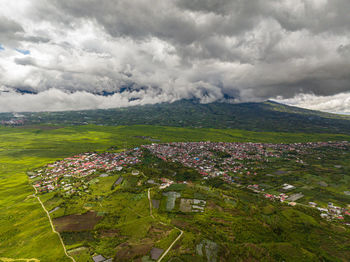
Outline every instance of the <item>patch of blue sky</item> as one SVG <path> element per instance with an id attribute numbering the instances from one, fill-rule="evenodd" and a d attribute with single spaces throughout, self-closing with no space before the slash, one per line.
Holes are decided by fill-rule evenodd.
<path id="1" fill-rule="evenodd" d="M 0 43 L 0 51 L 6 50 L 5 49 Z"/>
<path id="2" fill-rule="evenodd" d="M 16 51 L 23 54 L 24 55 L 29 55 L 30 53 L 30 51 L 29 50 L 19 49 L 15 49 Z"/>

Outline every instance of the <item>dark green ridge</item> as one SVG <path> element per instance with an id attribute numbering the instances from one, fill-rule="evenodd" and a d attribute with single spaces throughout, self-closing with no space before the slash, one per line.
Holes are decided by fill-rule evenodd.
<path id="1" fill-rule="evenodd" d="M 48 124 L 61 125 L 83 125 L 87 124 L 104 125 L 154 125 L 180 127 L 207 128 L 217 128 L 224 129 L 228 128 L 258 131 L 293 132 L 316 133 L 329 133 L 350 134 L 350 116 L 333 114 L 299 108 L 285 105 L 270 101 L 259 103 L 242 103 L 236 104 L 217 102 L 206 104 L 202 104 L 194 100 L 180 100 L 173 103 L 163 103 L 151 105 L 136 106 L 114 109 L 55 112 L 23 113 L 26 120 L 26 125 Z M 0 121 L 12 118 L 10 113 L 0 114 Z"/>

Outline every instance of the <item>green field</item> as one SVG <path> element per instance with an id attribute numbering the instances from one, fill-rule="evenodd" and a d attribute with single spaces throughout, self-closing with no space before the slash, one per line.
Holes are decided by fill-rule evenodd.
<path id="1" fill-rule="evenodd" d="M 133 147 L 141 144 L 152 143 L 149 140 L 135 137 L 136 136 L 148 136 L 161 142 L 180 141 L 240 141 L 282 143 L 314 141 L 343 140 L 350 141 L 350 136 L 345 135 L 317 134 L 258 132 L 244 131 L 228 129 L 219 130 L 215 129 L 183 128 L 148 126 L 113 127 L 99 126 L 77 126 L 54 129 L 48 129 L 44 126 L 35 128 L 0 128 L 0 250 L 0 257 L 11 258 L 35 258 L 41 261 L 70 261 L 65 256 L 57 236 L 52 233 L 47 217 L 38 202 L 33 196 L 34 190 L 29 184 L 26 172 L 35 168 L 65 157 L 88 151 L 118 150 Z M 290 250 L 291 246 L 285 246 L 286 250 Z"/>

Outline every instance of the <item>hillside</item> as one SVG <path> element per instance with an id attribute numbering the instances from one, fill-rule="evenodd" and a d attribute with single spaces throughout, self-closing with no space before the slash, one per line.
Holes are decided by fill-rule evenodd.
<path id="1" fill-rule="evenodd" d="M 115 261 L 155 261 L 153 252 L 163 253 L 166 261 L 216 261 L 220 257 L 224 261 L 344 261 L 349 257 L 349 185 L 349 148 L 346 142 L 326 142 L 331 141 L 350 141 L 350 122 L 346 117 L 291 107 L 272 102 L 236 104 L 219 103 L 201 104 L 195 101 L 183 100 L 171 104 L 167 103 L 117 109 L 43 113 L 0 114 L 1 124 L 19 127 L 0 127 L 0 178 L 2 210 L 0 228 L 0 253 L 6 261 L 30 257 L 42 261 L 70 261 L 57 235 L 52 232 L 48 218 L 52 219 L 55 228 L 63 239 L 64 246 L 77 262 L 92 261 L 93 256 L 102 255 Z M 210 159 L 211 167 L 220 176 L 205 179 L 198 164 L 201 160 L 207 168 Z M 78 163 L 84 164 L 83 170 L 93 172 L 71 177 L 73 172 L 82 169 Z M 107 162 L 113 158 L 123 169 L 115 169 Z M 185 158 L 190 151 L 195 161 L 191 167 Z M 167 150 L 168 142 L 186 142 L 178 146 Z M 175 182 L 167 188 L 161 187 L 165 180 Z M 215 144 L 193 144 L 187 142 L 211 141 Z M 218 142 L 249 142 L 242 144 L 216 144 Z M 168 161 L 172 156 L 181 160 L 178 164 Z M 322 212 L 309 205 L 314 202 Z M 299 142 L 296 146 L 280 144 Z M 179 155 L 162 155 L 164 151 Z M 168 206 L 173 197 L 173 209 Z M 161 145 L 149 147 L 153 142 Z M 231 165 L 221 167 L 224 162 Z M 288 200 L 282 204 L 281 198 Z M 43 206 L 37 200 L 41 199 Z"/>
<path id="2" fill-rule="evenodd" d="M 264 145 L 266 151 L 260 151 L 260 145 L 238 144 L 240 151 L 249 145 L 249 154 L 237 162 L 243 173 L 232 174 L 235 184 L 219 179 L 203 179 L 194 168 L 163 161 L 161 153 L 170 151 L 161 149 L 166 143 L 179 141 L 248 142 L 283 143 L 350 140 L 348 135 L 260 132 L 224 129 L 201 129 L 148 126 L 98 126 L 89 125 L 50 129 L 45 126 L 37 129 L 0 127 L 0 188 L 0 203 L 2 207 L 0 229 L 0 255 L 6 259 L 34 258 L 41 261 L 71 261 L 64 254 L 58 236 L 53 233 L 46 214 L 33 194 L 33 186 L 40 182 L 33 172 L 46 169 L 46 165 L 55 163 L 59 169 L 62 162 L 75 169 L 77 154 L 96 156 L 102 154 L 104 161 L 108 161 L 110 154 L 120 154 L 124 148 L 135 150 L 143 145 L 148 147 L 152 155 L 145 152 L 138 163 L 124 166 L 122 171 L 99 170 L 76 181 L 63 173 L 59 183 L 66 186 L 49 193 L 42 192 L 37 194 L 46 207 L 70 254 L 79 262 L 91 261 L 92 256 L 99 254 L 117 261 L 130 261 L 130 256 L 145 260 L 154 247 L 165 251 L 182 230 L 183 234 L 163 261 L 208 261 L 209 252 L 225 261 L 345 261 L 349 256 L 349 227 L 343 223 L 350 223 L 350 216 L 344 216 L 344 220 L 328 220 L 320 216 L 320 212 L 309 206 L 309 201 L 316 202 L 321 207 L 326 208 L 329 202 L 344 209 L 349 201 L 349 150 L 335 147 L 328 143 L 321 147 L 305 148 L 305 144 L 300 144 L 296 155 L 285 146 Z M 296 206 L 267 198 L 260 190 L 278 196 L 285 182 L 296 187 L 285 193 L 290 196 L 304 194 Z M 229 159 L 225 153 L 200 148 L 192 157 L 202 159 L 215 159 L 219 164 Z M 195 199 L 203 200 L 204 212 L 187 212 Z M 170 192 L 181 194 L 177 199 L 173 210 L 166 210 Z M 68 195 L 66 182 L 79 189 L 89 190 L 81 195 Z M 165 189 L 158 188 L 162 178 L 174 181 L 173 185 Z M 269 161 L 259 160 L 259 155 L 266 153 Z M 85 165 L 86 161 L 93 163 L 100 159 L 89 158 L 80 163 Z M 253 176 L 245 175 L 251 168 L 258 174 Z M 149 147 L 155 141 L 162 144 L 158 147 Z M 258 188 L 249 189 L 251 184 L 259 184 Z M 132 175 L 135 169 L 141 172 L 138 176 Z M 192 183 L 183 184 L 184 179 Z M 272 156 L 275 150 L 279 155 Z M 153 208 L 150 214 L 150 201 Z M 64 168 L 64 172 L 72 171 Z"/>
<path id="3" fill-rule="evenodd" d="M 92 110 L 57 112 L 25 113 L 21 114 L 22 118 L 17 116 L 14 120 L 23 119 L 26 125 L 46 124 L 67 125 L 98 124 L 96 125 L 139 125 L 143 124 L 181 127 L 228 128 L 241 129 L 255 131 L 301 132 L 314 133 L 337 133 L 350 134 L 350 117 L 303 109 L 280 104 L 275 102 L 269 101 L 261 103 L 247 103 L 233 104 L 216 102 L 208 104 L 202 104 L 193 100 L 182 100 L 172 103 L 164 103 L 152 105 L 136 106 L 124 108 L 101 110 Z M 8 121 L 13 118 L 12 114 L 0 114 L 0 120 Z"/>

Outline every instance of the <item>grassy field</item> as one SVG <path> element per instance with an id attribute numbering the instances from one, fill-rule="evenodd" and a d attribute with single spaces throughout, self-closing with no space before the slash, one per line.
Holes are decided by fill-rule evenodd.
<path id="1" fill-rule="evenodd" d="M 350 141 L 350 136 L 345 135 L 286 133 L 270 133 L 244 131 L 228 129 L 223 130 L 211 129 L 196 129 L 150 126 L 111 127 L 99 126 L 77 126 L 54 129 L 48 129 L 41 127 L 25 129 L 21 128 L 0 128 L 0 238 L 0 257 L 11 258 L 35 258 L 41 261 L 71 261 L 65 257 L 58 238 L 51 230 L 48 219 L 38 202 L 33 196 L 34 191 L 28 182 L 26 171 L 53 161 L 78 153 L 89 151 L 119 150 L 123 148 L 135 146 L 152 142 L 147 139 L 143 139 L 135 136 L 145 136 L 165 142 L 174 141 L 240 141 L 282 143 L 313 141 L 346 140 Z"/>

